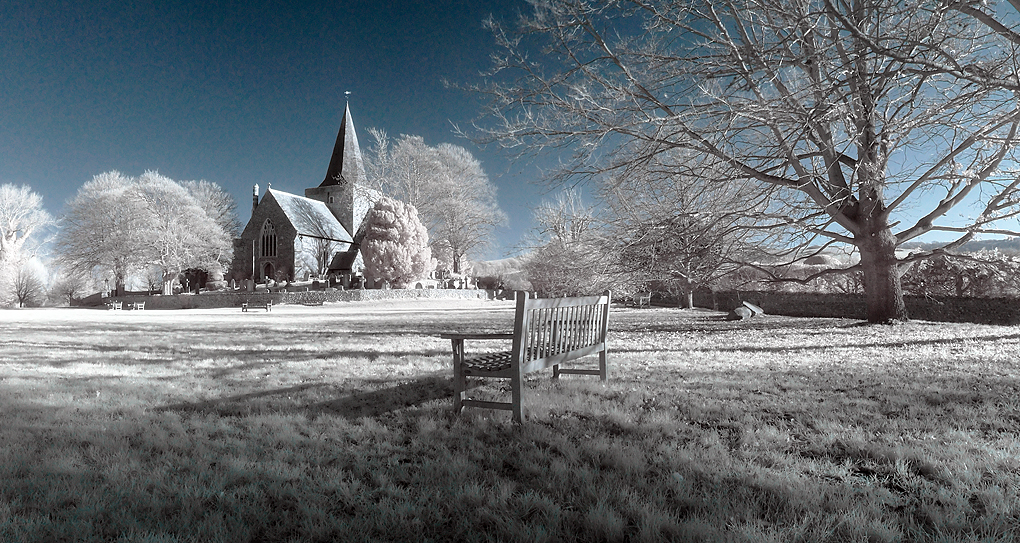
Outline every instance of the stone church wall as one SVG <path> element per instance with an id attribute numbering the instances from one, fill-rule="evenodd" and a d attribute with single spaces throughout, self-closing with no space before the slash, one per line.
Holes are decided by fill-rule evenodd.
<path id="1" fill-rule="evenodd" d="M 97 297 L 82 302 L 84 306 L 103 307 L 103 302 L 110 300 L 122 301 L 126 303 L 137 302 L 145 302 L 145 310 L 190 309 L 202 309 L 240 307 L 245 301 L 254 308 L 271 300 L 274 305 L 319 305 L 326 303 L 427 299 L 495 299 L 493 291 L 477 290 L 434 289 L 344 290 L 318 290 L 294 291 L 263 292 L 219 291 L 166 296 L 133 295 L 101 299 Z"/>

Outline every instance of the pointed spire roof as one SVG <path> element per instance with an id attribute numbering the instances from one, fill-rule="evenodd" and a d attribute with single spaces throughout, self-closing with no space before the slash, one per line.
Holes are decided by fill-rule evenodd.
<path id="1" fill-rule="evenodd" d="M 333 152 L 325 178 L 320 187 L 335 185 L 343 185 L 351 183 L 358 184 L 364 184 L 366 177 L 363 160 L 350 111 L 349 103 L 346 103 L 343 122 L 339 130 Z"/>

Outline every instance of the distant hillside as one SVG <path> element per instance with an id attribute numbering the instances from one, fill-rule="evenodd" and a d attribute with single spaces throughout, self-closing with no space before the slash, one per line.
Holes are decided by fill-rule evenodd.
<path id="1" fill-rule="evenodd" d="M 513 257 L 498 260 L 475 262 L 471 262 L 471 275 L 478 277 L 482 277 L 487 276 L 491 277 L 512 275 L 513 274 L 522 271 L 527 257 Z"/>
<path id="2" fill-rule="evenodd" d="M 990 251 L 997 250 L 1002 253 L 1011 254 L 1020 254 L 1020 238 L 1013 238 L 1011 239 L 1000 239 L 971 241 L 966 243 L 959 248 L 955 249 L 956 252 L 976 252 L 984 250 Z M 930 250 L 937 249 L 946 243 L 929 243 L 909 242 L 900 247 L 904 249 L 913 249 Z"/>

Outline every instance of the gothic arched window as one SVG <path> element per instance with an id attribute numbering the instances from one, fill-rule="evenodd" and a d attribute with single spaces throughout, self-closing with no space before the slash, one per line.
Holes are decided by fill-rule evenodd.
<path id="1" fill-rule="evenodd" d="M 266 257 L 277 257 L 277 237 L 275 229 L 271 221 L 267 219 L 262 229 L 261 238 L 261 256 Z"/>

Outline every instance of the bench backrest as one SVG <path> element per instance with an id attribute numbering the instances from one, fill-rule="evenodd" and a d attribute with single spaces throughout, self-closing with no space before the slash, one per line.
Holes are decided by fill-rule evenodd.
<path id="1" fill-rule="evenodd" d="M 543 299 L 529 298 L 526 292 L 518 292 L 515 319 L 512 358 L 518 362 L 522 373 L 540 370 L 570 360 L 605 350 L 608 327 L 608 317 L 611 295 L 607 292 L 600 296 Z"/>

